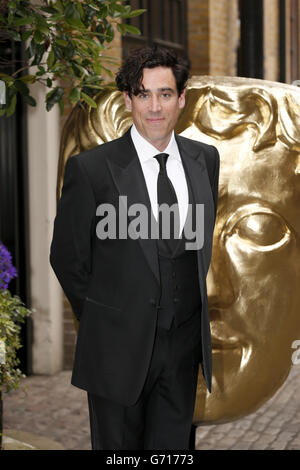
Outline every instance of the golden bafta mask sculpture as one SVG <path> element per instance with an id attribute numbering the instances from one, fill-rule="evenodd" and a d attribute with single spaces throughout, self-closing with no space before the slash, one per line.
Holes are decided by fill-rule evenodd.
<path id="1" fill-rule="evenodd" d="M 200 370 L 194 419 L 195 424 L 221 423 L 234 420 L 251 413 L 272 397 L 286 379 L 292 365 L 292 343 L 300 338 L 300 97 L 300 90 L 294 86 L 259 80 L 234 77 L 215 77 L 203 76 L 190 79 L 186 94 L 186 105 L 179 118 L 176 131 L 184 136 L 212 144 L 218 148 L 221 158 L 218 211 L 214 235 L 213 254 L 207 282 L 213 349 L 213 383 L 211 395 L 207 392 Z M 96 109 L 74 109 L 63 130 L 58 176 L 58 198 L 61 190 L 64 166 L 67 158 L 86 149 L 123 135 L 133 121 L 124 106 L 122 94 L 117 91 L 109 91 L 99 96 Z"/>

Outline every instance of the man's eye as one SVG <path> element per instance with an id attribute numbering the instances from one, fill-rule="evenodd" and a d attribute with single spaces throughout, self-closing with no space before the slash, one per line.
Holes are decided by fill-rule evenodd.
<path id="1" fill-rule="evenodd" d="M 163 93 L 162 97 L 163 96 L 165 98 L 169 98 L 171 96 L 170 93 Z"/>
<path id="2" fill-rule="evenodd" d="M 144 99 L 148 97 L 148 95 L 146 94 L 141 93 L 140 95 L 139 93 L 139 98 Z"/>

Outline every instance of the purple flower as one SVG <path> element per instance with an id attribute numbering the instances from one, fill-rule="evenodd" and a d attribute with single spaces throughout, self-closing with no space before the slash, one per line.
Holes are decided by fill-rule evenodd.
<path id="1" fill-rule="evenodd" d="M 12 261 L 12 257 L 10 253 L 4 245 L 0 242 L 0 290 L 4 290 L 7 289 L 9 283 L 13 278 L 17 277 L 17 271 L 15 267 L 13 266 Z"/>

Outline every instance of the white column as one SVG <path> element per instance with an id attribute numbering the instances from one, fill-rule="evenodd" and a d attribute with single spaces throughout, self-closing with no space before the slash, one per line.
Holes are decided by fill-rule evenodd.
<path id="1" fill-rule="evenodd" d="M 50 112 L 46 112 L 45 100 L 46 88 L 37 83 L 32 89 L 32 96 L 38 101 L 35 108 L 28 106 L 28 142 L 29 208 L 31 294 L 33 313 L 33 374 L 52 374 L 62 369 L 63 347 L 62 291 L 49 263 L 49 253 L 53 227 L 53 222 L 56 212 L 56 183 L 60 136 L 60 119 L 58 105 L 54 106 Z"/>

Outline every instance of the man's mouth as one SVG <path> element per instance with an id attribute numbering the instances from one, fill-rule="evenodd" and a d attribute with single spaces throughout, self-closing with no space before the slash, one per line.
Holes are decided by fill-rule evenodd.
<path id="1" fill-rule="evenodd" d="M 164 118 L 147 118 L 147 122 L 149 122 L 151 124 L 161 124 L 164 120 Z"/>

